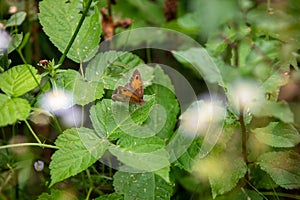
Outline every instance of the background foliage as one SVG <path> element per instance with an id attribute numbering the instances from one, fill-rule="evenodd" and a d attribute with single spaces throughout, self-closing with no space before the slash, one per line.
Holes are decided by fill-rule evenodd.
<path id="1" fill-rule="evenodd" d="M 299 116 L 299 73 L 298 69 L 300 32 L 299 17 L 300 2 L 296 0 L 181 0 L 140 0 L 108 1 L 76 0 L 10 1 L 0 0 L 1 25 L 0 30 L 0 124 L 1 128 L 0 167 L 0 199 L 191 199 L 300 199 Z M 211 152 L 203 158 L 198 155 L 204 138 L 195 128 L 196 137 L 181 157 L 172 162 L 167 146 L 181 131 L 179 124 L 199 116 L 191 114 L 196 106 L 204 115 L 207 103 L 202 100 L 191 102 L 187 110 L 180 108 L 173 83 L 159 64 L 152 68 L 146 63 L 150 62 L 168 64 L 185 76 L 190 82 L 195 92 L 200 95 L 207 90 L 203 80 L 217 83 L 226 94 L 226 115 L 221 136 Z M 169 28 L 185 34 L 202 44 L 204 48 L 193 48 L 182 51 L 164 52 L 154 49 L 143 49 L 132 52 L 118 51 L 98 52 L 99 43 L 124 30 L 150 26 Z M 141 73 L 144 81 L 146 104 L 139 106 L 112 101 L 110 97 L 117 85 L 124 85 L 137 67 Z M 63 95 L 73 94 L 73 98 L 70 104 L 64 99 L 64 109 L 78 111 L 78 120 L 71 127 L 56 109 L 52 99 L 45 107 L 42 103 L 45 97 L 61 94 L 59 88 L 63 88 Z M 108 158 L 111 154 L 123 166 L 114 168 L 99 162 Z M 208 68 L 207 51 L 219 69 L 219 74 Z M 244 86 L 242 92 L 248 92 L 246 101 L 236 100 L 240 84 Z M 198 66 L 208 77 L 201 78 L 191 64 Z M 163 38 L 154 38 L 163 44 Z M 187 58 L 193 63 L 187 63 L 183 58 Z M 209 119 L 208 114 L 201 119 Z M 73 115 L 66 118 L 77 118 Z M 127 172 L 134 169 L 135 173 Z"/>

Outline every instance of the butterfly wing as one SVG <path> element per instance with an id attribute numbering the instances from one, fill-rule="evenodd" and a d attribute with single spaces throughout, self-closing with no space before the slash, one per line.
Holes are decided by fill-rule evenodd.
<path id="1" fill-rule="evenodd" d="M 141 105 L 142 102 L 143 104 L 143 100 L 140 99 L 136 93 L 129 88 L 121 86 L 118 86 L 118 87 L 114 92 L 112 96 L 112 100 L 116 101 L 127 102 L 131 104 L 137 104 Z"/>
<path id="2" fill-rule="evenodd" d="M 144 92 L 142 79 L 141 76 L 141 75 L 138 69 L 136 69 L 133 74 L 130 80 L 131 81 L 124 86 L 127 87 L 131 89 L 136 93 L 139 98 L 143 99 Z"/>
<path id="3" fill-rule="evenodd" d="M 116 101 L 127 102 L 131 104 L 136 104 L 141 105 L 144 103 L 143 96 L 144 94 L 143 85 L 140 72 L 136 69 L 133 74 L 129 82 L 124 86 L 118 86 L 118 87 L 114 92 L 112 96 L 112 100 Z"/>

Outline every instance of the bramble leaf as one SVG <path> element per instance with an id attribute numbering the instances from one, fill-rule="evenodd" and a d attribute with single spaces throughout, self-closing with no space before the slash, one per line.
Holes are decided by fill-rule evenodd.
<path id="1" fill-rule="evenodd" d="M 100 53 L 95 56 L 89 63 L 86 69 L 86 80 L 97 81 L 102 80 L 104 84 L 104 88 L 107 89 L 113 90 L 119 85 L 125 85 L 125 83 L 129 82 L 132 73 L 128 73 L 129 71 L 138 66 L 141 66 L 144 62 L 137 56 L 131 53 L 123 52 L 110 51 L 108 52 Z M 151 75 L 151 71 L 147 70 L 148 71 L 141 71 L 144 87 L 147 85 L 147 81 L 149 81 Z"/>
<path id="2" fill-rule="evenodd" d="M 195 70 L 195 69 L 199 69 L 201 71 L 197 71 L 198 75 L 200 73 L 204 80 L 210 83 L 222 83 L 222 78 L 219 70 L 204 48 L 191 48 L 191 49 L 183 51 L 174 51 L 172 52 L 176 59 L 183 64 Z"/>
<path id="3" fill-rule="evenodd" d="M 146 89 L 145 94 L 155 94 L 155 98 L 157 107 L 151 113 L 152 115 L 151 120 L 156 127 L 153 129 L 158 131 L 156 135 L 164 139 L 169 137 L 173 133 L 174 127 L 177 121 L 177 115 L 180 109 L 179 108 L 178 102 L 176 98 L 173 90 L 173 86 L 169 84 L 170 80 L 168 76 L 166 76 L 160 68 L 156 66 L 153 73 L 154 77 L 153 80 L 153 84 Z M 163 83 L 162 85 L 159 83 Z"/>
<path id="4" fill-rule="evenodd" d="M 21 34 L 13 34 L 12 37 L 12 43 L 11 41 L 8 47 L 8 53 L 10 53 L 16 49 L 21 43 L 23 39 L 23 33 L 19 33 Z"/>
<path id="5" fill-rule="evenodd" d="M 51 42 L 60 50 L 58 51 L 64 52 L 71 38 L 75 31 L 77 25 L 81 16 L 79 13 L 78 5 L 80 4 L 80 0 L 67 1 L 55 0 L 45 0 L 41 2 L 40 1 L 39 6 L 40 12 L 38 16 L 41 24 L 45 32 L 50 38 Z M 76 62 L 85 62 L 89 60 L 94 56 L 98 49 L 98 45 L 100 41 L 101 27 L 99 16 L 99 12 L 96 8 L 94 14 L 86 17 L 80 30 L 70 50 L 66 56 Z"/>
<path id="6" fill-rule="evenodd" d="M 71 199 L 75 200 L 77 199 L 75 195 L 67 191 L 64 191 L 56 189 L 52 189 L 51 192 L 51 194 L 43 193 L 38 197 L 38 200 L 54 200 L 63 199 L 61 198 L 66 199 Z"/>
<path id="7" fill-rule="evenodd" d="M 18 120 L 25 120 L 29 115 L 31 107 L 28 101 L 24 99 L 20 98 L 11 98 L 6 95 L 2 94 L 0 94 L 0 126 L 5 126 L 9 124 L 12 124 Z"/>
<path id="8" fill-rule="evenodd" d="M 26 12 L 21 11 L 19 12 L 18 12 L 11 16 L 8 20 L 4 27 L 5 28 L 14 26 L 18 26 L 22 24 L 26 17 Z"/>
<path id="9" fill-rule="evenodd" d="M 126 165 L 134 168 L 139 170 L 152 171 L 156 171 L 161 169 L 169 165 L 169 156 L 168 152 L 164 148 L 165 144 L 163 140 L 156 136 L 146 138 L 142 138 L 134 137 L 127 135 L 123 135 L 118 141 L 117 146 L 112 146 L 109 148 L 110 152 Z"/>
<path id="10" fill-rule="evenodd" d="M 262 117 L 266 116 L 270 117 L 274 117 L 279 119 L 283 122 L 288 123 L 293 123 L 294 121 L 294 116 L 287 103 L 283 101 L 279 102 L 267 101 L 260 109 L 256 109 L 252 110 L 254 115 L 258 117 Z"/>
<path id="11" fill-rule="evenodd" d="M 225 194 L 234 188 L 237 184 L 240 179 L 245 175 L 247 168 L 246 164 L 241 157 L 237 156 L 237 154 L 233 155 L 232 156 L 233 152 L 229 152 L 220 154 L 217 153 L 211 154 L 203 159 L 200 159 L 195 162 L 193 166 L 193 171 L 200 177 L 204 176 L 208 176 L 208 177 L 212 190 L 213 199 L 214 198 L 219 195 Z"/>
<path id="12" fill-rule="evenodd" d="M 108 142 L 105 140 L 99 138 L 93 130 L 85 128 L 72 128 L 64 131 L 57 139 L 54 143 L 60 148 L 52 155 L 50 166 L 51 182 L 50 187 L 56 183 L 70 177 L 75 175 L 86 169 L 95 162 L 103 155 L 106 150 L 108 146 Z"/>
<path id="13" fill-rule="evenodd" d="M 73 98 L 75 104 L 81 105 L 85 105 L 93 101 L 102 97 L 104 92 L 103 88 L 103 84 L 101 82 L 93 81 L 87 81 L 83 80 L 82 76 L 76 71 L 70 69 L 57 74 L 57 86 L 63 88 L 67 90 L 72 94 Z"/>
<path id="14" fill-rule="evenodd" d="M 124 197 L 121 195 L 117 193 L 113 193 L 109 194 L 101 195 L 101 196 L 94 199 L 95 200 L 124 200 Z"/>
<path id="15" fill-rule="evenodd" d="M 151 172 L 145 173 L 130 173 L 119 171 L 114 175 L 114 180 L 113 184 L 115 188 L 116 192 L 124 195 L 124 200 L 130 200 L 135 199 L 146 200 L 153 199 L 160 200 L 170 199 L 172 192 L 172 184 L 168 183 L 158 176 Z"/>
<path id="16" fill-rule="evenodd" d="M 140 107 L 134 110 L 128 111 L 128 104 L 121 102 L 114 102 L 110 100 L 105 99 L 90 108 L 90 115 L 93 126 L 98 134 L 102 136 L 108 137 L 108 138 L 113 140 L 117 138 L 120 134 L 125 133 L 131 135 L 141 135 L 139 136 L 153 135 L 152 132 L 145 132 L 149 130 L 142 126 L 141 125 L 148 117 L 152 110 L 154 102 L 154 98 L 147 101 Z"/>
<path id="17" fill-rule="evenodd" d="M 216 197 L 217 195 L 224 194 L 224 193 L 229 191 L 233 188 L 235 187 L 241 177 L 242 178 L 245 174 L 247 169 L 246 165 L 242 159 L 243 158 L 237 158 L 231 157 L 233 158 L 222 159 L 221 157 L 220 162 L 223 163 L 225 167 L 226 165 L 226 170 L 225 170 L 220 174 L 216 176 L 210 176 L 209 174 L 209 181 L 211 185 L 212 189 L 213 197 Z"/>
<path id="18" fill-rule="evenodd" d="M 20 96 L 37 87 L 41 80 L 41 76 L 37 74 L 37 70 L 32 66 L 27 64 L 22 64 L 24 65 L 18 65 L 9 69 L 1 74 L 0 75 L 0 89 L 9 96 L 17 97 Z"/>
<path id="19" fill-rule="evenodd" d="M 240 188 L 232 191 L 221 196 L 219 196 L 214 200 L 226 200 L 230 199 L 247 200 L 251 199 L 252 200 L 263 200 L 263 197 L 257 192 L 252 190 Z"/>
<path id="20" fill-rule="evenodd" d="M 262 170 L 263 170 L 269 174 L 276 184 L 277 184 L 286 189 L 295 189 L 300 188 L 300 155 L 294 152 L 286 152 L 280 151 L 282 152 L 269 152 L 264 154 L 259 157 L 259 162 L 258 163 Z"/>
<path id="21" fill-rule="evenodd" d="M 127 166 L 134 168 L 135 170 L 142 171 L 146 171 L 153 172 L 161 169 L 166 167 L 170 165 L 169 160 L 169 156 L 168 152 L 164 149 L 163 148 L 156 150 L 150 151 L 152 152 L 143 153 L 131 151 L 124 148 L 120 148 L 116 146 L 111 146 L 110 145 L 109 150 L 112 154 L 118 158 L 118 160 L 125 164 Z M 138 144 L 136 148 L 140 148 Z"/>
<path id="22" fill-rule="evenodd" d="M 293 147 L 299 143 L 300 141 L 300 135 L 295 127 L 294 127 L 290 124 L 286 124 L 279 122 L 271 122 L 268 126 L 261 128 L 257 128 L 253 130 L 252 131 L 257 139 L 261 142 L 269 145 L 275 147 Z"/>

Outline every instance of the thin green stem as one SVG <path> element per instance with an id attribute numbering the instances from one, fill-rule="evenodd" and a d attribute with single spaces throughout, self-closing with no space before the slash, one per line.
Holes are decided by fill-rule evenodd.
<path id="1" fill-rule="evenodd" d="M 25 124 L 26 124 L 29 130 L 32 134 L 39 144 L 43 144 L 42 143 L 36 134 L 35 134 L 27 120 L 25 120 Z"/>
<path id="2" fill-rule="evenodd" d="M 59 147 L 52 145 L 47 144 L 33 143 L 20 143 L 16 144 L 12 144 L 0 146 L 0 149 L 13 148 L 27 146 L 38 146 L 44 148 L 60 149 L 59 148 Z"/>
<path id="3" fill-rule="evenodd" d="M 239 121 L 241 126 L 242 138 L 242 152 L 244 161 L 248 167 L 249 161 L 248 163 L 247 144 L 247 130 L 244 119 L 244 106 L 241 106 L 240 111 Z M 249 181 L 250 179 L 250 175 L 248 170 L 247 168 L 247 172 L 245 176 L 246 180 Z"/>
<path id="4" fill-rule="evenodd" d="M 277 193 L 276 191 L 276 195 L 281 197 L 285 197 L 293 199 L 297 199 L 300 200 L 300 196 L 292 194 L 282 193 Z M 274 192 L 260 192 L 263 194 L 267 196 L 274 196 Z"/>
<path id="5" fill-rule="evenodd" d="M 90 199 L 90 195 L 93 189 L 93 187 L 90 187 L 88 193 L 86 197 L 86 200 L 89 200 Z"/>
<path id="6" fill-rule="evenodd" d="M 34 79 L 36 83 L 40 90 L 42 90 L 41 86 L 40 86 L 39 82 L 36 77 L 33 73 L 29 66 L 27 65 L 26 66 L 27 68 Z M 21 50 L 19 49 L 17 49 L 17 51 L 21 58 L 24 64 L 28 64 L 27 63 L 26 59 L 25 59 Z"/>
<path id="7" fill-rule="evenodd" d="M 27 64 L 27 62 L 24 56 L 23 55 L 22 51 L 19 49 L 17 49 L 17 51 L 24 64 Z"/>
<path id="8" fill-rule="evenodd" d="M 90 173 L 90 172 L 87 168 L 86 171 L 85 169 L 88 180 L 89 184 L 88 182 L 89 187 L 88 194 L 87 192 L 86 200 L 91 199 L 89 198 L 91 193 L 93 189 L 93 184 L 92 179 Z"/>
<path id="9" fill-rule="evenodd" d="M 83 69 L 82 60 L 80 63 L 80 70 L 83 80 L 85 79 Z"/>
<path id="10" fill-rule="evenodd" d="M 88 0 L 88 3 L 87 3 L 85 8 L 84 9 L 83 13 L 79 21 L 74 33 L 71 38 L 63 54 L 58 62 L 59 65 L 61 65 L 66 57 L 71 47 L 75 40 L 77 35 L 78 35 L 80 29 L 89 10 L 90 6 L 92 2 L 92 0 Z"/>
<path id="11" fill-rule="evenodd" d="M 111 0 L 108 0 L 107 4 L 108 10 L 108 15 L 111 16 L 112 16 L 111 2 Z"/>
<path id="12" fill-rule="evenodd" d="M 52 117 L 55 125 L 57 128 L 59 132 L 60 133 L 64 132 L 63 131 L 60 125 L 56 116 L 54 114 L 53 117 Z"/>
<path id="13" fill-rule="evenodd" d="M 147 48 L 146 51 L 147 63 L 151 63 L 151 49 L 149 48 Z"/>
<path id="14" fill-rule="evenodd" d="M 91 174 L 90 176 L 90 172 L 87 168 L 87 170 L 85 170 L 87 175 L 90 186 L 91 188 L 92 183 Z"/>
<path id="15" fill-rule="evenodd" d="M 252 185 L 250 181 L 246 180 L 247 184 L 260 195 L 263 199 L 268 200 L 268 198 L 266 198 L 266 197 L 263 193 L 262 195 L 262 191 L 261 193 L 257 188 Z"/>

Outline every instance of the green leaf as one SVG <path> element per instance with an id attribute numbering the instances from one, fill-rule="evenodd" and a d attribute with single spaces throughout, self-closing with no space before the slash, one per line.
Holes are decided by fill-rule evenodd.
<path id="1" fill-rule="evenodd" d="M 192 143 L 185 152 L 185 153 L 180 156 L 176 162 L 176 165 L 180 167 L 180 168 L 185 170 L 186 171 L 190 172 L 192 168 L 192 164 L 194 161 L 194 160 L 198 154 L 200 149 L 201 145 L 199 141 L 200 140 L 194 140 Z"/>
<path id="2" fill-rule="evenodd" d="M 75 31 L 77 25 L 81 16 L 79 13 L 78 5 L 80 4 L 80 0 L 67 1 L 55 0 L 45 0 L 39 3 L 39 7 L 40 11 L 39 15 L 39 19 L 43 27 L 43 29 L 55 46 L 62 52 L 64 52 L 71 38 Z M 101 27 L 99 16 L 99 12 L 96 8 L 93 15 L 86 17 L 80 30 L 70 50 L 66 56 L 76 62 L 85 62 L 89 60 L 94 56 L 98 49 L 98 45 L 100 41 Z"/>
<path id="3" fill-rule="evenodd" d="M 41 80 L 41 76 L 37 74 L 37 70 L 32 66 L 27 64 L 22 64 L 24 65 L 19 65 L 9 69 L 0 75 L 0 89 L 5 93 L 10 96 L 18 97 L 33 89 L 38 86 Z"/>
<path id="4" fill-rule="evenodd" d="M 154 135 L 153 131 L 155 127 L 151 129 L 154 124 L 153 123 L 142 126 L 141 125 L 148 117 L 149 113 L 152 109 L 154 103 L 154 99 L 151 99 L 142 106 L 130 111 L 127 104 L 122 102 L 114 102 L 110 100 L 105 99 L 90 108 L 90 113 L 91 119 L 93 126 L 98 134 L 104 137 L 108 137 L 111 141 L 119 137 L 119 134 L 124 133 L 131 135 L 142 136 L 144 137 Z"/>
<path id="5" fill-rule="evenodd" d="M 109 52 L 101 53 L 97 54 L 89 63 L 86 69 L 86 80 L 96 81 L 103 80 L 105 89 L 113 90 L 117 87 L 117 83 L 125 85 L 130 79 L 131 73 L 127 73 L 132 69 L 144 63 L 139 57 L 131 53 L 125 52 L 107 51 Z M 147 85 L 147 81 L 146 83 L 145 80 L 149 79 L 149 74 L 147 77 L 145 72 L 140 70 L 144 84 Z M 126 78 L 123 74 L 127 74 Z M 123 79 L 120 81 L 118 80 Z"/>
<path id="6" fill-rule="evenodd" d="M 153 75 L 154 73 L 154 79 L 153 77 L 152 83 L 159 85 L 161 85 L 167 88 L 174 93 L 175 93 L 175 90 L 170 78 L 169 77 L 169 76 L 165 74 L 161 67 L 158 65 L 156 65 L 154 69 Z"/>
<path id="7" fill-rule="evenodd" d="M 283 101 L 279 102 L 276 102 L 268 101 L 259 109 L 254 109 L 252 114 L 258 117 L 274 117 L 279 119 L 283 122 L 288 123 L 293 123 L 294 121 L 294 116 L 287 103 Z"/>
<path id="8" fill-rule="evenodd" d="M 109 135 L 115 130 L 117 126 L 113 117 L 112 116 L 112 111 L 111 107 L 112 101 L 107 99 L 103 99 L 103 100 L 94 105 L 90 108 L 90 118 L 92 122 L 94 128 L 97 133 L 98 134 L 102 137 L 106 137 Z"/>
<path id="9" fill-rule="evenodd" d="M 228 199 L 237 200 L 263 200 L 263 196 L 260 195 L 259 192 L 242 188 L 238 188 L 224 195 L 220 196 L 214 199 L 217 200 L 230 200 Z"/>
<path id="10" fill-rule="evenodd" d="M 234 20 L 232 19 L 238 20 L 239 18 L 238 12 L 239 10 L 239 4 L 235 1 L 225 1 L 211 0 L 209 1 L 192 1 L 190 5 L 189 6 L 190 8 L 193 12 L 192 13 L 196 22 L 202 31 L 207 34 L 211 34 L 216 32 L 217 28 L 229 21 Z"/>
<path id="11" fill-rule="evenodd" d="M 199 159 L 195 162 L 193 166 L 193 170 L 197 176 L 202 177 L 208 176 L 209 181 L 212 189 L 212 194 L 214 199 L 217 195 L 221 195 L 231 190 L 236 186 L 238 182 L 246 173 L 247 167 L 245 163 L 242 158 L 235 153 L 231 151 L 232 152 L 220 153 L 214 152 L 213 154 L 211 153 L 203 159 Z"/>
<path id="12" fill-rule="evenodd" d="M 134 105 L 128 107 L 127 103 L 119 102 L 115 102 L 103 100 L 99 105 L 91 109 L 91 119 L 96 130 L 100 134 L 108 136 L 110 140 L 116 138 L 120 132 L 124 132 L 130 135 L 140 137 L 149 137 L 158 134 L 164 137 L 171 134 L 177 120 L 176 116 L 179 110 L 178 103 L 173 92 L 160 85 L 152 85 L 148 87 L 146 92 L 149 94 L 155 94 L 154 98 L 146 99 L 146 103 L 140 107 Z M 168 87 L 172 86 L 168 84 L 169 78 L 160 74 L 164 73 L 156 67 L 153 73 L 164 80 Z M 136 107 L 136 110 L 130 111 L 130 107 Z M 137 126 L 142 124 L 142 126 Z"/>
<path id="13" fill-rule="evenodd" d="M 158 108 L 155 104 L 155 99 L 152 97 L 151 99 L 146 101 L 143 105 L 137 108 L 132 110 L 130 106 L 128 108 L 128 104 L 121 102 L 114 102 L 112 105 L 112 112 L 114 120 L 117 125 L 119 130 L 132 136 L 141 137 L 146 138 L 144 137 L 149 137 L 154 135 L 163 127 L 163 123 L 156 123 L 156 121 L 153 121 L 153 113 L 155 113 Z M 134 104 L 132 107 L 136 107 Z"/>
<path id="14" fill-rule="evenodd" d="M 173 91 L 172 92 L 173 87 L 169 84 L 170 80 L 168 76 L 166 76 L 160 68 L 156 67 L 153 73 L 154 77 L 152 85 L 146 88 L 145 94 L 155 94 L 156 108 L 151 113 L 151 120 L 153 124 L 157 126 L 154 130 L 158 130 L 156 135 L 164 139 L 169 138 L 173 133 L 174 128 L 177 121 L 177 115 L 180 109 L 179 108 L 178 102 Z M 155 83 L 164 83 L 161 85 Z M 160 125 L 163 123 L 163 126 Z"/>
<path id="15" fill-rule="evenodd" d="M 130 173 L 118 171 L 114 176 L 114 180 L 113 184 L 115 188 L 116 192 L 124 195 L 124 200 L 132 200 L 136 199 L 143 200 L 143 199 L 147 200 L 152 199 L 160 200 L 170 199 L 172 194 L 172 190 L 173 184 L 168 183 L 158 176 L 153 173 L 147 172 L 149 173 Z"/>
<path id="16" fill-rule="evenodd" d="M 75 175 L 86 169 L 99 159 L 104 153 L 107 149 L 108 145 L 107 141 L 99 138 L 93 130 L 85 128 L 72 128 L 64 131 L 57 139 L 54 143 L 60 148 L 53 154 L 52 159 L 49 167 L 51 176 L 51 182 L 50 186 L 53 186 L 54 184 L 67 178 Z"/>
<path id="17" fill-rule="evenodd" d="M 11 16 L 8 20 L 4 27 L 6 29 L 7 27 L 18 26 L 22 24 L 26 17 L 26 12 L 21 11 L 19 12 L 18 12 Z"/>
<path id="18" fill-rule="evenodd" d="M 25 120 L 29 115 L 31 107 L 27 100 L 19 98 L 11 98 L 3 94 L 0 94 L 0 126 L 6 126 L 6 125 L 15 123 L 18 120 Z"/>
<path id="19" fill-rule="evenodd" d="M 154 171 L 154 173 L 162 178 L 168 183 L 170 183 L 170 165 L 168 166 L 163 168 L 156 171 Z"/>
<path id="20" fill-rule="evenodd" d="M 220 175 L 214 176 L 209 175 L 209 181 L 211 185 L 212 189 L 213 198 L 214 198 L 218 195 L 223 194 L 229 191 L 236 186 L 240 178 L 241 178 L 245 175 L 247 168 L 242 158 L 230 157 L 226 159 L 222 158 L 218 161 L 225 167 L 223 171 Z"/>
<path id="21" fill-rule="evenodd" d="M 293 147 L 297 145 L 300 141 L 300 135 L 295 127 L 294 127 L 290 124 L 286 124 L 279 122 L 271 122 L 268 126 L 261 128 L 257 128 L 251 131 L 260 142 L 267 144 L 274 147 L 285 147 L 285 148 L 289 147 Z"/>
<path id="22" fill-rule="evenodd" d="M 132 24 L 137 27 L 145 26 L 149 26 L 149 24 L 156 26 L 161 26 L 165 21 L 165 20 L 162 9 L 163 5 L 161 1 L 154 2 L 150 1 L 136 0 L 128 0 L 126 1 L 121 1 L 117 3 L 114 7 L 115 12 L 122 16 L 120 17 L 123 18 L 129 18 L 136 23 Z"/>
<path id="23" fill-rule="evenodd" d="M 8 53 L 10 53 L 16 49 L 21 43 L 23 39 L 23 33 L 19 33 L 21 34 L 16 34 L 12 35 L 12 43 L 11 41 L 8 47 Z"/>
<path id="24" fill-rule="evenodd" d="M 275 188 L 279 186 L 273 181 L 269 174 L 262 170 L 260 168 L 258 165 L 249 165 L 250 169 L 249 169 L 251 173 L 251 185 L 252 183 L 254 187 L 258 189 L 265 189 L 270 190 Z"/>
<path id="25" fill-rule="evenodd" d="M 175 57 L 178 61 L 196 71 L 196 72 L 201 74 L 202 78 L 206 81 L 210 83 L 222 83 L 222 78 L 219 70 L 204 48 L 190 48 L 189 50 L 181 51 L 174 51 L 172 52 Z M 199 69 L 200 71 L 197 70 Z"/>
<path id="26" fill-rule="evenodd" d="M 51 192 L 51 194 L 43 193 L 38 197 L 38 200 L 55 200 L 70 199 L 75 200 L 77 199 L 75 195 L 71 193 L 67 192 L 69 191 L 64 191 L 56 189 L 52 189 Z"/>
<path id="27" fill-rule="evenodd" d="M 74 103 L 80 105 L 85 105 L 93 101 L 102 97 L 104 92 L 103 88 L 103 84 L 101 82 L 93 81 L 86 81 L 82 79 L 82 77 L 77 71 L 69 69 L 58 74 L 57 75 L 57 86 L 63 88 L 67 90 L 72 94 Z"/>
<path id="28" fill-rule="evenodd" d="M 285 152 L 281 151 L 283 152 L 269 152 L 264 154 L 259 157 L 259 161 L 258 164 L 260 165 L 261 169 L 265 171 L 269 174 L 276 184 L 277 184 L 286 189 L 296 189 L 300 188 L 300 157 L 297 153 L 293 152 Z"/>
<path id="29" fill-rule="evenodd" d="M 124 198 L 123 196 L 117 193 L 113 193 L 109 194 L 101 195 L 101 196 L 94 199 L 95 200 L 123 200 Z"/>
<path id="30" fill-rule="evenodd" d="M 120 147 L 120 148 L 124 148 L 127 150 L 132 151 L 138 153 L 147 153 L 152 152 L 156 150 L 158 150 L 164 147 L 165 146 L 165 142 L 163 140 L 156 136 L 146 138 L 142 138 L 134 137 L 128 135 L 124 135 L 118 140 L 117 145 L 121 146 Z"/>
<path id="31" fill-rule="evenodd" d="M 266 93 L 272 94 L 275 98 L 273 99 L 277 99 L 278 95 L 279 95 L 280 87 L 288 83 L 289 79 L 289 76 L 284 76 L 284 75 L 277 72 L 274 72 L 268 79 L 263 82 L 263 85 L 262 85 Z"/>
<path id="32" fill-rule="evenodd" d="M 290 42 L 297 39 L 299 36 L 295 34 L 298 27 L 298 22 L 294 15 L 292 15 L 284 9 L 278 7 L 273 10 L 277 10 L 271 14 L 265 11 L 268 10 L 267 4 L 259 4 L 257 8 L 256 9 L 252 9 L 251 11 L 247 13 L 247 19 L 253 26 L 254 30 L 260 34 L 264 34 L 272 37 L 277 38 L 282 41 Z M 292 5 L 295 3 L 292 3 L 291 6 L 299 6 L 297 5 Z"/>
<path id="33" fill-rule="evenodd" d="M 164 148 L 165 144 L 163 140 L 156 136 L 146 138 L 142 138 L 134 137 L 127 135 L 122 135 L 118 141 L 116 146 L 111 146 L 109 150 L 114 155 L 121 161 L 128 166 L 132 167 L 139 170 L 154 171 L 161 170 L 163 171 L 158 171 L 158 174 L 163 176 L 164 179 L 169 179 L 165 172 L 162 168 L 168 169 L 165 167 L 169 165 L 169 156 Z"/>
<path id="34" fill-rule="evenodd" d="M 120 161 L 126 165 L 134 168 L 140 171 L 149 171 L 151 172 L 159 170 L 170 165 L 169 160 L 169 156 L 168 152 L 164 149 L 163 148 L 153 151 L 144 153 L 144 152 L 140 153 L 116 146 L 110 146 L 109 149 L 110 152 L 117 157 L 119 161 Z M 143 147 L 140 147 L 139 144 L 136 145 L 137 149 L 141 149 Z M 149 151 L 150 149 L 148 148 L 144 151 Z M 146 146 L 141 145 L 144 147 Z"/>

